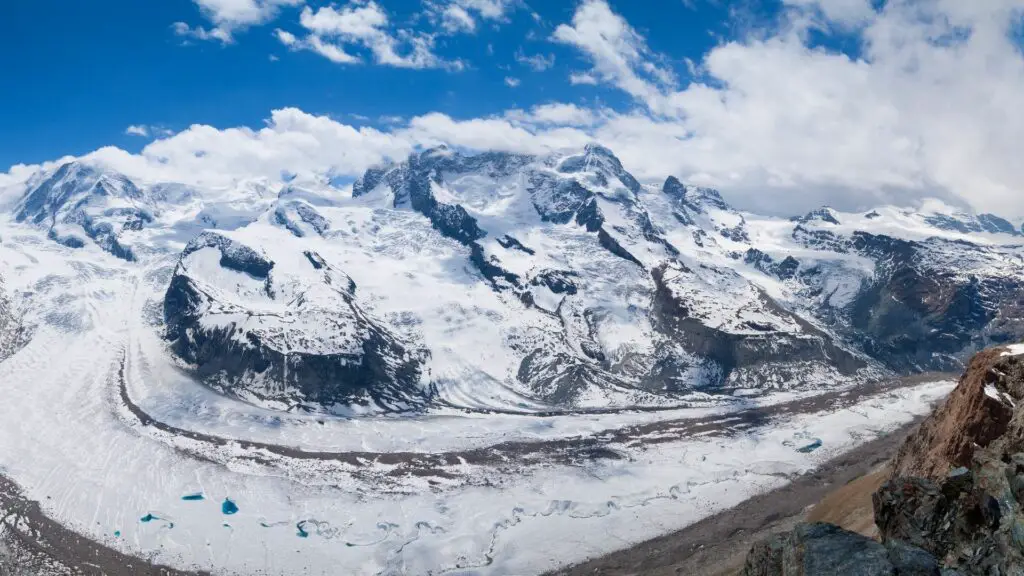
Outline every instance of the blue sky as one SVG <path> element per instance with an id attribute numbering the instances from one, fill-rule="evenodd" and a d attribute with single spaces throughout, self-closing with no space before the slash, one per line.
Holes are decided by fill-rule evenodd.
<path id="1" fill-rule="evenodd" d="M 576 149 L 591 141 L 609 146 L 638 178 L 655 184 L 671 174 L 693 184 L 715 187 L 740 208 L 792 215 L 823 204 L 854 210 L 889 203 L 912 207 L 931 199 L 1024 219 L 1024 166 L 1017 151 L 1024 128 L 1024 59 L 1020 32 L 1024 27 L 1023 0 L 477 0 L 35 0 L 4 3 L 0 52 L 0 162 L 0 192 L 69 155 L 102 164 L 143 182 L 176 181 L 201 186 L 232 186 L 249 177 L 280 181 L 284 174 L 350 180 L 372 166 L 441 143 L 467 150 L 500 150 L 540 154 Z"/>
<path id="2" fill-rule="evenodd" d="M 549 101 L 631 105 L 619 92 L 602 87 L 570 84 L 566 79 L 572 69 L 582 68 L 579 55 L 569 47 L 549 40 L 556 25 L 570 21 L 579 3 L 563 0 L 513 4 L 501 19 L 481 20 L 475 33 L 439 36 L 435 52 L 445 58 L 465 60 L 466 68 L 460 71 L 436 69 L 405 69 L 369 64 L 338 65 L 311 51 L 290 51 L 273 35 L 276 28 L 300 33 L 300 6 L 283 7 L 274 21 L 235 32 L 232 44 L 177 36 L 171 25 L 176 22 L 210 27 L 199 6 L 190 0 L 37 0 L 6 3 L 0 40 L 0 107 L 8 112 L 0 122 L 0 166 L 44 161 L 65 154 L 83 154 L 102 145 L 117 145 L 133 151 L 145 142 L 123 133 L 128 125 L 158 126 L 177 131 L 197 122 L 216 126 L 261 125 L 270 110 L 289 106 L 354 122 L 374 122 L 385 116 L 410 116 L 436 110 L 457 117 L 475 117 Z M 719 3 L 666 0 L 635 2 L 618 0 L 611 5 L 645 35 L 652 50 L 667 55 L 673 70 L 686 75 L 685 57 L 696 60 L 731 30 L 728 8 Z M 425 31 L 437 29 L 425 19 L 421 0 L 385 0 L 380 3 L 394 23 Z M 538 71 L 523 62 L 522 56 L 555 57 L 550 69 Z M 506 77 L 520 81 L 517 87 L 507 86 Z M 332 4 L 310 1 L 313 8 Z"/>

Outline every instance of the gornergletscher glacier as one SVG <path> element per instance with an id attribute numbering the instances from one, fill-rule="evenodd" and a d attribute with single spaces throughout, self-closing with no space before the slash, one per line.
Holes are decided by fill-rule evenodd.
<path id="1" fill-rule="evenodd" d="M 592 144 L 581 150 L 539 156 L 433 148 L 369 170 L 354 182 L 318 175 L 244 179 L 223 187 L 137 180 L 83 158 L 46 168 L 0 189 L 0 516 L 0 569 L 8 533 L 58 549 L 67 541 L 92 571 L 136 561 L 213 574 L 537 574 L 676 530 L 818 467 L 845 451 L 912 421 L 952 388 L 948 375 L 981 347 L 1024 340 L 1024 235 L 1016 222 L 932 203 L 916 208 L 881 206 L 854 214 L 822 208 L 789 219 L 735 210 L 716 190 L 686 185 L 675 177 L 640 183 L 609 149 Z M 937 372 L 910 382 L 899 376 Z"/>

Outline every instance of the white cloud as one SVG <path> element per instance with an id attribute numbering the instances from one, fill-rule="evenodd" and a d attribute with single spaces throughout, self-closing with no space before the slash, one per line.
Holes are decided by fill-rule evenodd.
<path id="1" fill-rule="evenodd" d="M 475 33 L 478 29 L 478 20 L 485 20 L 495 24 L 508 21 L 507 14 L 522 4 L 520 0 L 423 0 L 428 20 L 438 27 L 445 34 L 452 35 L 462 33 Z"/>
<path id="2" fill-rule="evenodd" d="M 367 2 L 352 2 L 340 10 L 330 7 L 322 7 L 314 11 L 309 7 L 304 8 L 301 14 L 300 21 L 303 27 L 319 35 L 344 37 L 348 39 L 374 41 L 379 39 L 388 24 L 388 17 L 384 9 L 372 0 Z"/>
<path id="3" fill-rule="evenodd" d="M 328 41 L 324 41 L 319 35 L 312 35 L 302 41 L 288 46 L 298 49 L 303 48 L 308 49 L 326 58 L 332 62 L 340 64 L 352 64 L 361 62 L 360 58 L 347 52 L 339 46 Z"/>
<path id="4" fill-rule="evenodd" d="M 293 34 L 287 31 L 280 29 L 276 29 L 275 34 L 281 43 L 288 47 L 294 46 L 298 41 L 297 37 Z"/>
<path id="5" fill-rule="evenodd" d="M 544 71 L 554 66 L 555 60 L 555 54 L 550 54 L 546 56 L 542 54 L 538 54 L 527 56 L 521 48 L 515 53 L 515 60 L 519 63 L 529 67 L 538 72 Z"/>
<path id="6" fill-rule="evenodd" d="M 433 52 L 435 40 L 433 35 L 393 26 L 385 9 L 373 0 L 353 0 L 343 7 L 325 6 L 314 10 L 306 5 L 300 16 L 300 25 L 309 32 L 304 38 L 299 38 L 292 33 L 281 30 L 276 31 L 278 39 L 285 45 L 294 50 L 311 50 L 339 64 L 354 64 L 364 60 L 349 49 L 362 48 L 368 50 L 374 62 L 381 65 L 410 69 L 439 68 L 457 70 L 463 67 L 462 61 L 442 59 Z"/>
<path id="7" fill-rule="evenodd" d="M 870 21 L 875 15 L 871 0 L 782 0 L 785 5 L 815 12 L 826 21 L 834 23 L 846 28 L 853 28 L 861 26 Z"/>
<path id="8" fill-rule="evenodd" d="M 163 126 L 157 125 L 151 125 L 140 124 L 136 125 L 131 125 L 126 128 L 125 133 L 127 135 L 145 137 L 164 137 L 172 135 L 173 131 Z"/>
<path id="9" fill-rule="evenodd" d="M 504 82 L 506 85 L 513 88 L 517 87 L 521 84 L 521 80 L 517 78 L 513 77 L 505 77 Z"/>
<path id="10" fill-rule="evenodd" d="M 465 8 L 456 4 L 451 4 L 443 9 L 441 16 L 441 25 L 447 33 L 452 34 L 462 32 L 471 33 L 476 31 L 476 21 Z"/>
<path id="11" fill-rule="evenodd" d="M 580 148 L 593 139 L 583 130 L 565 127 L 545 127 L 526 126 L 501 118 L 489 118 L 457 120 L 441 113 L 432 113 L 411 119 L 407 128 L 401 131 L 402 136 L 421 146 L 447 144 L 477 150 L 497 150 L 524 153 L 541 154 L 559 150 Z"/>
<path id="12" fill-rule="evenodd" d="M 184 37 L 207 41 L 214 40 L 227 44 L 233 41 L 231 32 L 226 29 L 219 27 L 209 29 L 201 27 L 192 27 L 183 22 L 176 22 L 171 26 L 176 35 Z"/>
<path id="13" fill-rule="evenodd" d="M 469 11 L 475 12 L 481 18 L 488 20 L 504 20 L 510 11 L 521 4 L 520 0 L 451 0 L 451 4 Z"/>
<path id="14" fill-rule="evenodd" d="M 219 128 L 207 125 L 195 125 L 171 135 L 161 135 L 136 155 L 114 147 L 105 147 L 86 155 L 84 159 L 105 165 L 143 183 L 171 181 L 194 185 L 227 186 L 244 179 L 261 178 L 280 182 L 281 173 L 359 176 L 369 167 L 387 160 L 402 160 L 415 149 L 443 143 L 468 149 L 539 153 L 581 147 L 592 139 L 585 131 L 561 126 L 543 126 L 497 118 L 458 120 L 443 114 L 431 113 L 405 121 L 398 117 L 381 119 L 393 125 L 387 130 L 353 126 L 325 116 L 312 115 L 292 107 L 274 111 L 264 127 L 258 130 L 245 127 Z M 15 166 L 6 174 L 0 173 L 0 189 L 23 182 L 38 170 L 53 168 L 57 163 L 48 163 L 41 166 Z"/>
<path id="15" fill-rule="evenodd" d="M 504 114 L 505 118 L 519 123 L 537 125 L 556 125 L 578 127 L 592 126 L 598 123 L 602 115 L 591 110 L 569 103 L 549 103 L 536 106 L 528 111 L 520 110 L 509 110 Z"/>
<path id="16" fill-rule="evenodd" d="M 130 135 L 144 137 L 149 137 L 149 128 L 144 125 L 131 125 L 126 128 L 125 133 L 126 135 Z"/>
<path id="17" fill-rule="evenodd" d="M 325 116 L 314 116 L 292 108 L 275 110 L 264 128 L 255 131 L 245 127 L 221 129 L 206 125 L 195 125 L 175 134 L 152 141 L 137 155 L 114 148 L 104 148 L 90 154 L 86 158 L 103 163 L 143 182 L 174 181 L 199 185 L 227 185 L 242 179 L 256 177 L 279 180 L 282 173 L 334 173 L 356 175 L 370 166 L 388 158 L 401 159 L 412 150 L 413 142 L 403 135 L 365 127 L 359 128 L 339 122 Z"/>
<path id="18" fill-rule="evenodd" d="M 592 139 L 585 131 L 570 127 L 519 122 L 498 118 L 458 120 L 439 113 L 431 113 L 404 121 L 400 118 L 386 118 L 381 121 L 393 125 L 387 130 L 353 126 L 325 116 L 312 115 L 292 107 L 274 111 L 264 127 L 258 130 L 242 127 L 222 129 L 207 125 L 194 125 L 173 135 L 158 137 L 136 155 L 114 147 L 105 147 L 86 155 L 84 159 L 105 165 L 143 183 L 171 181 L 193 185 L 227 186 L 245 179 L 261 178 L 280 183 L 282 174 L 359 176 L 368 168 L 387 160 L 402 160 L 415 149 L 443 144 L 475 150 L 496 150 L 541 154 L 559 150 L 580 148 Z M 19 184 L 42 168 L 54 168 L 55 162 L 39 166 L 15 166 L 6 174 L 0 173 L 0 188 Z"/>
<path id="19" fill-rule="evenodd" d="M 652 106 L 662 100 L 662 89 L 674 87 L 675 78 L 671 70 L 658 64 L 643 38 L 619 15 L 613 12 L 605 0 L 584 0 L 575 13 L 571 25 L 563 24 L 557 27 L 552 37 L 554 41 L 575 47 L 590 59 L 594 69 L 587 75 L 574 75 L 574 83 L 587 83 L 581 80 L 597 79 L 611 84 Z M 656 110 L 662 114 L 666 110 Z"/>
<path id="20" fill-rule="evenodd" d="M 575 85 L 598 85 L 599 81 L 595 76 L 589 73 L 581 72 L 572 72 L 569 77 L 570 84 Z"/>
<path id="21" fill-rule="evenodd" d="M 226 43 L 233 42 L 233 32 L 269 22 L 275 18 L 282 7 L 297 6 L 302 4 L 305 0 L 193 0 L 208 20 L 214 24 L 213 28 L 193 27 L 183 22 L 176 22 L 172 27 L 178 35 L 204 40 L 216 40 Z"/>

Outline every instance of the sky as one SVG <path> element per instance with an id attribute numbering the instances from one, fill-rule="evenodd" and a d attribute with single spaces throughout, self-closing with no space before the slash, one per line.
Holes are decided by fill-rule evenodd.
<path id="1" fill-rule="evenodd" d="M 248 178 L 279 180 L 306 172 L 349 181 L 373 165 L 442 143 L 465 151 L 502 150 L 540 154 L 571 150 L 595 141 L 610 147 L 637 177 L 656 184 L 672 174 L 692 184 L 716 187 L 738 207 L 790 215 L 824 204 L 859 210 L 884 203 L 912 206 L 927 198 L 1024 219 L 1024 162 L 1018 161 L 1017 144 L 1024 132 L 1024 59 L 1021 52 L 1024 0 L 644 0 L 159 0 L 35 0 L 3 3 L 0 24 L 0 186 L 15 184 L 70 157 L 88 158 L 144 182 L 176 181 L 197 185 L 227 185 Z"/>

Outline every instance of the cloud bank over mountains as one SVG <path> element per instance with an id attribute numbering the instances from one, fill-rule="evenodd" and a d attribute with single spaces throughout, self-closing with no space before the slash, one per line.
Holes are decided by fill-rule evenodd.
<path id="1" fill-rule="evenodd" d="M 87 155 L 142 181 L 171 180 L 204 185 L 226 185 L 243 178 L 281 179 L 285 174 L 314 173 L 349 179 L 382 160 L 400 159 L 415 149 L 442 143 L 470 150 L 488 149 L 535 153 L 574 148 L 594 140 L 613 149 L 636 176 L 654 180 L 673 174 L 691 183 L 719 188 L 739 207 L 792 214 L 823 203 L 853 210 L 881 203 L 914 204 L 931 197 L 1009 216 L 1024 218 L 1024 166 L 1015 147 L 1024 132 L 1024 58 L 1020 49 L 1024 0 L 892 0 L 879 7 L 868 0 L 785 0 L 785 8 L 774 22 L 751 27 L 707 52 L 699 62 L 681 62 L 651 49 L 645 36 L 605 0 L 583 0 L 568 22 L 550 23 L 546 41 L 579 53 L 565 82 L 595 84 L 625 97 L 626 106 L 554 102 L 467 119 L 434 112 L 372 125 L 346 123 L 334 117 L 288 108 L 272 111 L 263 128 L 194 125 L 171 135 L 149 131 L 152 140 L 138 155 L 107 147 Z M 227 42 L 244 42 L 237 32 L 259 26 L 270 28 L 288 48 L 316 51 L 339 64 L 458 69 L 486 64 L 438 54 L 434 40 L 439 34 L 486 34 L 485 21 L 499 26 L 512 10 L 529 9 L 525 3 L 496 0 L 433 0 L 423 27 L 407 30 L 389 18 L 385 6 L 370 0 L 313 9 L 299 0 L 197 0 L 208 25 L 176 24 L 180 32 Z M 0 184 L 16 182 L 32 169 L 20 165 L 0 177 Z M 828 38 L 852 38 L 857 48 L 840 52 Z M 544 69 L 550 60 L 539 54 L 536 69 Z"/>

